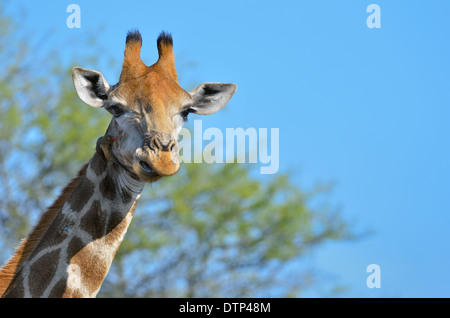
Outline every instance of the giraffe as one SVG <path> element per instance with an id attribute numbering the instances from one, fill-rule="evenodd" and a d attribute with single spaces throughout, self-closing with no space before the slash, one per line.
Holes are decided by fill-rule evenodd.
<path id="1" fill-rule="evenodd" d="M 214 114 L 225 106 L 236 91 L 236 85 L 225 83 L 204 83 L 191 91 L 186 91 L 179 85 L 175 66 L 172 35 L 162 31 L 157 39 L 158 59 L 152 66 L 146 66 L 140 57 L 142 37 L 139 31 L 134 30 L 127 33 L 122 68 L 118 83 L 111 86 L 100 72 L 79 67 L 73 67 L 72 76 L 75 89 L 80 99 L 90 106 L 107 110 L 113 116 L 105 134 L 98 139 L 94 154 L 88 163 L 84 165 L 77 175 L 62 191 L 60 195 L 42 216 L 27 238 L 23 240 L 12 257 L 0 270 L 0 296 L 5 297 L 95 297 L 99 291 L 132 218 L 140 195 L 146 183 L 153 183 L 163 177 L 174 175 L 180 169 L 178 141 L 180 131 L 189 113 L 204 115 Z"/>

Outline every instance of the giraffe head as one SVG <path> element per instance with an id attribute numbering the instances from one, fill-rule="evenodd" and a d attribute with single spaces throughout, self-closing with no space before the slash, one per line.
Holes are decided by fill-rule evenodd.
<path id="1" fill-rule="evenodd" d="M 157 46 L 159 58 L 155 64 L 148 66 L 143 63 L 140 57 L 142 38 L 138 30 L 127 34 L 122 70 L 118 84 L 109 85 L 102 74 L 98 71 L 77 67 L 73 68 L 73 82 L 78 95 L 82 101 L 95 108 L 103 108 L 113 115 L 107 133 L 114 138 L 109 149 L 111 158 L 143 180 L 151 182 L 163 176 L 173 175 L 179 170 L 178 141 L 180 131 L 189 113 L 204 115 L 212 114 L 223 108 L 233 95 L 236 89 L 236 84 L 214 83 L 204 83 L 191 91 L 186 91 L 179 85 L 174 60 L 172 35 L 161 33 L 157 40 Z"/>

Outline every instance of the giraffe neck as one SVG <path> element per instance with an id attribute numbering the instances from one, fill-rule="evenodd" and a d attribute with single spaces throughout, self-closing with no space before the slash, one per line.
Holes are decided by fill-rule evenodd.
<path id="1" fill-rule="evenodd" d="M 86 168 L 82 170 L 72 191 L 45 231 L 41 231 L 43 235 L 34 245 L 25 260 L 19 260 L 8 288 L 2 296 L 6 297 L 95 297 L 99 290 L 108 272 L 116 252 L 128 228 L 144 183 L 135 179 L 126 171 L 111 161 L 107 161 L 101 154 L 96 153 L 91 160 Z"/>

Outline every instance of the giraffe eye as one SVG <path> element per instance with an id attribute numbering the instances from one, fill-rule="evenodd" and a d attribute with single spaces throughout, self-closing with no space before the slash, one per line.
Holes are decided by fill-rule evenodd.
<path id="1" fill-rule="evenodd" d="M 188 113 L 189 115 L 190 111 L 191 110 L 187 109 L 183 111 L 182 110 L 181 115 L 182 117 L 185 122 L 187 121 Z"/>
<path id="2" fill-rule="evenodd" d="M 123 110 L 117 106 L 115 105 L 113 105 L 109 107 L 109 109 L 115 118 L 117 118 L 124 114 L 124 110 Z"/>

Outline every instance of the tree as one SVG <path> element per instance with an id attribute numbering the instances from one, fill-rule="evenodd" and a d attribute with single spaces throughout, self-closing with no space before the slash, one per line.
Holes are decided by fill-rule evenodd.
<path id="1" fill-rule="evenodd" d="M 161 297 L 175 296 L 184 297 L 214 297 L 297 296 L 311 281 L 313 274 L 301 267 L 287 274 L 283 271 L 291 265 L 298 263 L 305 251 L 315 248 L 328 239 L 350 238 L 352 234 L 337 212 L 323 211 L 314 211 L 307 207 L 307 201 L 316 197 L 322 190 L 306 195 L 296 186 L 292 184 L 286 174 L 281 174 L 265 182 L 251 176 L 252 167 L 239 164 L 210 165 L 206 164 L 187 164 L 175 177 L 162 181 L 147 193 L 145 202 L 139 202 L 140 209 L 136 213 L 126 237 L 117 254 L 110 273 L 101 292 L 102 296 L 129 297 L 135 296 L 146 297 L 150 296 Z"/>
<path id="2" fill-rule="evenodd" d="M 164 179 L 146 189 L 140 200 L 131 226 L 122 244 L 99 296 L 191 297 L 212 296 L 298 296 L 304 288 L 313 283 L 313 273 L 298 265 L 306 251 L 314 250 L 327 240 L 340 240 L 353 237 L 353 233 L 337 211 L 312 209 L 309 200 L 315 200 L 324 190 L 320 188 L 307 194 L 292 182 L 286 173 L 267 178 L 253 177 L 251 165 L 235 164 L 186 164 L 176 176 Z M 12 248 L 54 199 L 62 186 L 75 176 L 77 170 L 94 152 L 96 139 L 103 134 L 110 119 L 108 114 L 86 106 L 78 99 L 71 83 L 71 65 L 63 65 L 57 51 L 40 61 L 36 55 L 38 48 L 30 47 L 28 40 L 17 38 L 17 29 L 21 28 L 3 11 L 4 3 L 0 2 L 0 102 L 1 119 L 0 126 L 0 191 L 6 195 L 0 196 L 0 260 L 5 262 L 12 252 Z M 95 66 L 96 60 L 84 55 L 84 60 L 90 59 L 90 64 Z M 32 65 L 45 65 L 45 73 Z"/>
<path id="3" fill-rule="evenodd" d="M 32 225 L 36 222 L 38 217 L 55 198 L 61 188 L 75 175 L 77 170 L 93 154 L 96 138 L 103 133 L 109 117 L 85 106 L 77 97 L 71 82 L 70 67 L 63 66 L 58 52 L 54 51 L 41 52 L 41 45 L 28 43 L 32 31 L 25 30 L 4 12 L 8 2 L 0 1 L 0 110 L 2 117 L 0 124 L 0 191 L 6 195 L 0 196 L 0 226 L 2 230 L 0 236 L 0 246 L 3 253 L 0 257 L 0 262 L 10 254 L 20 238 L 24 237 Z M 95 62 L 93 58 L 85 56 L 79 60 Z"/>

